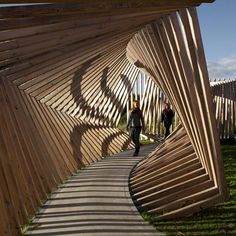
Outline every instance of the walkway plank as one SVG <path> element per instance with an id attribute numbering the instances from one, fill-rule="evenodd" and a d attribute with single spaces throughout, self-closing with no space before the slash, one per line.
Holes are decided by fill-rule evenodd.
<path id="1" fill-rule="evenodd" d="M 66 235 L 106 236 L 107 235 L 111 236 L 122 235 L 129 236 L 133 235 L 137 236 L 141 235 L 152 236 L 163 236 L 164 234 L 157 232 L 153 227 L 143 220 L 133 203 L 130 196 L 128 182 L 129 174 L 133 166 L 142 158 L 153 150 L 154 145 L 146 145 L 142 146 L 140 156 L 136 157 L 132 156 L 133 150 L 126 151 L 104 159 L 80 171 L 65 182 L 51 197 L 45 204 L 41 210 L 37 215 L 30 229 L 25 235 L 43 236 Z"/>

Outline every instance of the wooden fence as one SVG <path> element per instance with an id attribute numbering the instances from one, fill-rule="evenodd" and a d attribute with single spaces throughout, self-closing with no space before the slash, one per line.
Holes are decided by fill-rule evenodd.
<path id="1" fill-rule="evenodd" d="M 216 115 L 217 127 L 219 131 L 220 137 L 222 140 L 227 139 L 235 139 L 236 137 L 236 80 L 221 80 L 223 81 L 219 81 L 211 82 L 211 85 L 212 91 L 214 98 L 214 105 L 216 113 Z"/>

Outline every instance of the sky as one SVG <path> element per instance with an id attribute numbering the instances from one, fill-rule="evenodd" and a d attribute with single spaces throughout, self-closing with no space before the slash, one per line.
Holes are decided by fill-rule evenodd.
<path id="1" fill-rule="evenodd" d="M 197 8 L 201 31 L 208 68 L 209 76 L 211 80 L 216 78 L 235 79 L 236 77 L 236 0 L 216 0 L 212 3 L 206 3 L 202 4 Z"/>

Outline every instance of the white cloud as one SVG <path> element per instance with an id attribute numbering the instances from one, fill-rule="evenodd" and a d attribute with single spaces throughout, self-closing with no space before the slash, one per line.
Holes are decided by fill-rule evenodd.
<path id="1" fill-rule="evenodd" d="M 207 63 L 209 75 L 210 80 L 219 79 L 217 78 L 231 79 L 236 78 L 236 55 L 234 55 L 229 57 L 223 58 L 217 61 L 208 61 Z"/>

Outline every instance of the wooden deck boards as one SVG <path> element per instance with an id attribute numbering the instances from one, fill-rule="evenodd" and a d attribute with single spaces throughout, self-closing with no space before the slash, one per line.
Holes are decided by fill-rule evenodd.
<path id="1" fill-rule="evenodd" d="M 62 185 L 58 189 L 45 204 L 37 215 L 30 229 L 26 235 L 38 235 L 42 236 L 47 235 L 112 235 L 144 235 L 151 236 L 164 234 L 158 232 L 146 222 L 142 218 L 134 205 L 130 196 L 128 180 L 130 171 L 137 162 L 153 150 L 154 145 L 141 146 L 140 156 L 136 157 L 132 156 L 133 150 L 123 152 L 102 160 L 83 169 L 71 177 Z"/>

